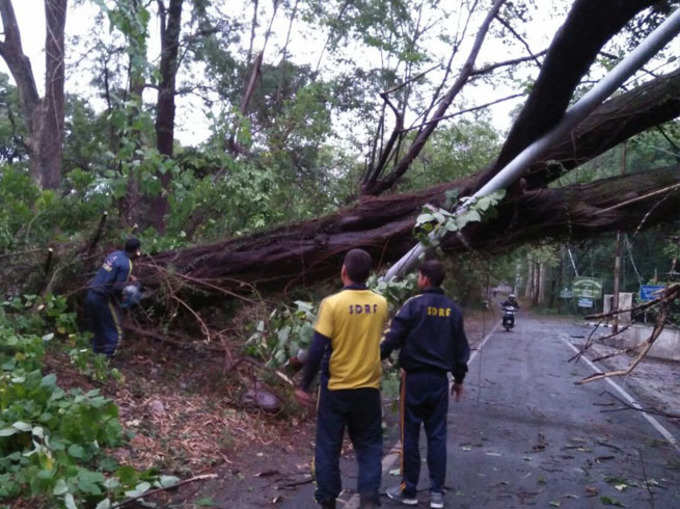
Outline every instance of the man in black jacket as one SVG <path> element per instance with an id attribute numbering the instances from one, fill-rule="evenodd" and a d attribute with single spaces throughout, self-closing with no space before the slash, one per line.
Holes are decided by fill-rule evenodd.
<path id="1" fill-rule="evenodd" d="M 94 352 L 105 355 L 109 358 L 113 357 L 122 335 L 122 331 L 117 309 L 118 301 L 123 289 L 132 278 L 132 261 L 140 256 L 140 240 L 132 237 L 127 239 L 123 250 L 119 250 L 109 253 L 88 286 L 88 291 L 85 302 L 85 307 L 89 323 L 89 328 L 93 335 L 92 343 Z"/>
<path id="2" fill-rule="evenodd" d="M 463 392 L 463 381 L 466 374 L 470 352 L 463 326 L 462 312 L 444 293 L 440 286 L 444 277 L 443 264 L 435 259 L 423 262 L 418 275 L 418 286 L 423 292 L 408 300 L 393 319 L 389 330 L 381 346 L 381 358 L 387 358 L 394 349 L 400 349 L 399 362 L 404 372 L 405 397 L 402 430 L 403 462 L 403 479 L 401 485 L 387 489 L 387 496 L 406 505 L 417 505 L 416 490 L 420 468 L 419 438 L 420 424 L 424 423 L 428 443 L 427 458 L 431 481 L 430 492 L 430 508 L 440 508 L 444 506 L 443 495 L 446 467 L 446 430 L 448 406 L 448 383 L 447 372 L 452 372 L 454 380 L 450 393 L 458 402 Z"/>

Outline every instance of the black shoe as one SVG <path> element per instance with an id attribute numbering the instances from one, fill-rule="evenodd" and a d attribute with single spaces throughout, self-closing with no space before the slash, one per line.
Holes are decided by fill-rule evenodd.
<path id="1" fill-rule="evenodd" d="M 336 501 L 337 500 L 333 499 L 331 500 L 324 501 L 319 503 L 322 509 L 336 509 Z"/>

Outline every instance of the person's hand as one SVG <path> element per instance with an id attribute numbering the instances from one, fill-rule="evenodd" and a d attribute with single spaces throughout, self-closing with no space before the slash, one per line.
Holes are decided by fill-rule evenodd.
<path id="1" fill-rule="evenodd" d="M 457 403 L 461 398 L 463 394 L 463 384 L 454 383 L 451 388 L 451 396 L 455 398 L 454 399 Z"/>
<path id="2" fill-rule="evenodd" d="M 300 388 L 296 388 L 294 393 L 295 397 L 299 404 L 309 407 L 313 405 L 313 399 L 311 395 L 305 391 Z"/>

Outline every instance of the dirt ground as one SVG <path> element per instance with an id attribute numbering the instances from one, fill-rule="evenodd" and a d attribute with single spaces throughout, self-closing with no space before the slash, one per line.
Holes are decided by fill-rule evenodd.
<path id="1" fill-rule="evenodd" d="M 123 381 L 98 384 L 81 375 L 70 366 L 65 356 L 54 356 L 47 365 L 57 373 L 62 387 L 99 388 L 119 405 L 121 423 L 130 438 L 126 445 L 112 452 L 121 463 L 140 469 L 156 468 L 163 473 L 187 479 L 208 474 L 216 474 L 216 479 L 202 479 L 149 498 L 162 507 L 177 508 L 224 507 L 224 501 L 239 500 L 238 507 L 253 507 L 270 505 L 285 497 L 286 491 L 311 482 L 311 463 L 314 439 L 314 412 L 300 408 L 292 399 L 292 387 L 278 379 L 268 379 L 265 373 L 254 364 L 245 363 L 225 374 L 223 358 L 213 352 L 184 351 L 155 341 L 130 338 L 113 363 L 125 377 Z M 476 348 L 494 325 L 498 315 L 491 312 L 471 311 L 465 313 L 465 327 L 472 348 Z M 281 399 L 281 411 L 272 414 L 241 404 L 244 390 L 257 386 L 270 390 Z M 352 456 L 351 444 L 346 442 L 342 454 Z M 392 404 L 387 396 L 385 404 Z"/>

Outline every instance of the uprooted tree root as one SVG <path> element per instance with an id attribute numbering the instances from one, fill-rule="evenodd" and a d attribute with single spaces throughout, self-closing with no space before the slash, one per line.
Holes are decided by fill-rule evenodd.
<path id="1" fill-rule="evenodd" d="M 647 355 L 654 343 L 658 338 L 666 325 L 670 314 L 669 309 L 671 304 L 680 294 L 680 283 L 668 285 L 657 299 L 631 308 L 618 310 L 611 312 L 586 316 L 586 319 L 598 320 L 597 324 L 591 332 L 580 351 L 568 361 L 578 360 L 591 347 L 594 341 L 593 337 L 595 332 L 599 327 L 604 319 L 619 314 L 644 310 L 657 306 L 659 310 L 654 327 L 648 338 L 637 345 L 622 349 L 614 353 L 598 357 L 593 361 L 601 361 L 619 355 L 639 352 L 636 357 L 626 369 L 595 373 L 575 383 L 581 384 L 616 376 L 625 376 L 631 373 L 635 368 Z M 618 336 L 627 330 L 629 326 L 603 338 L 609 339 Z"/>

